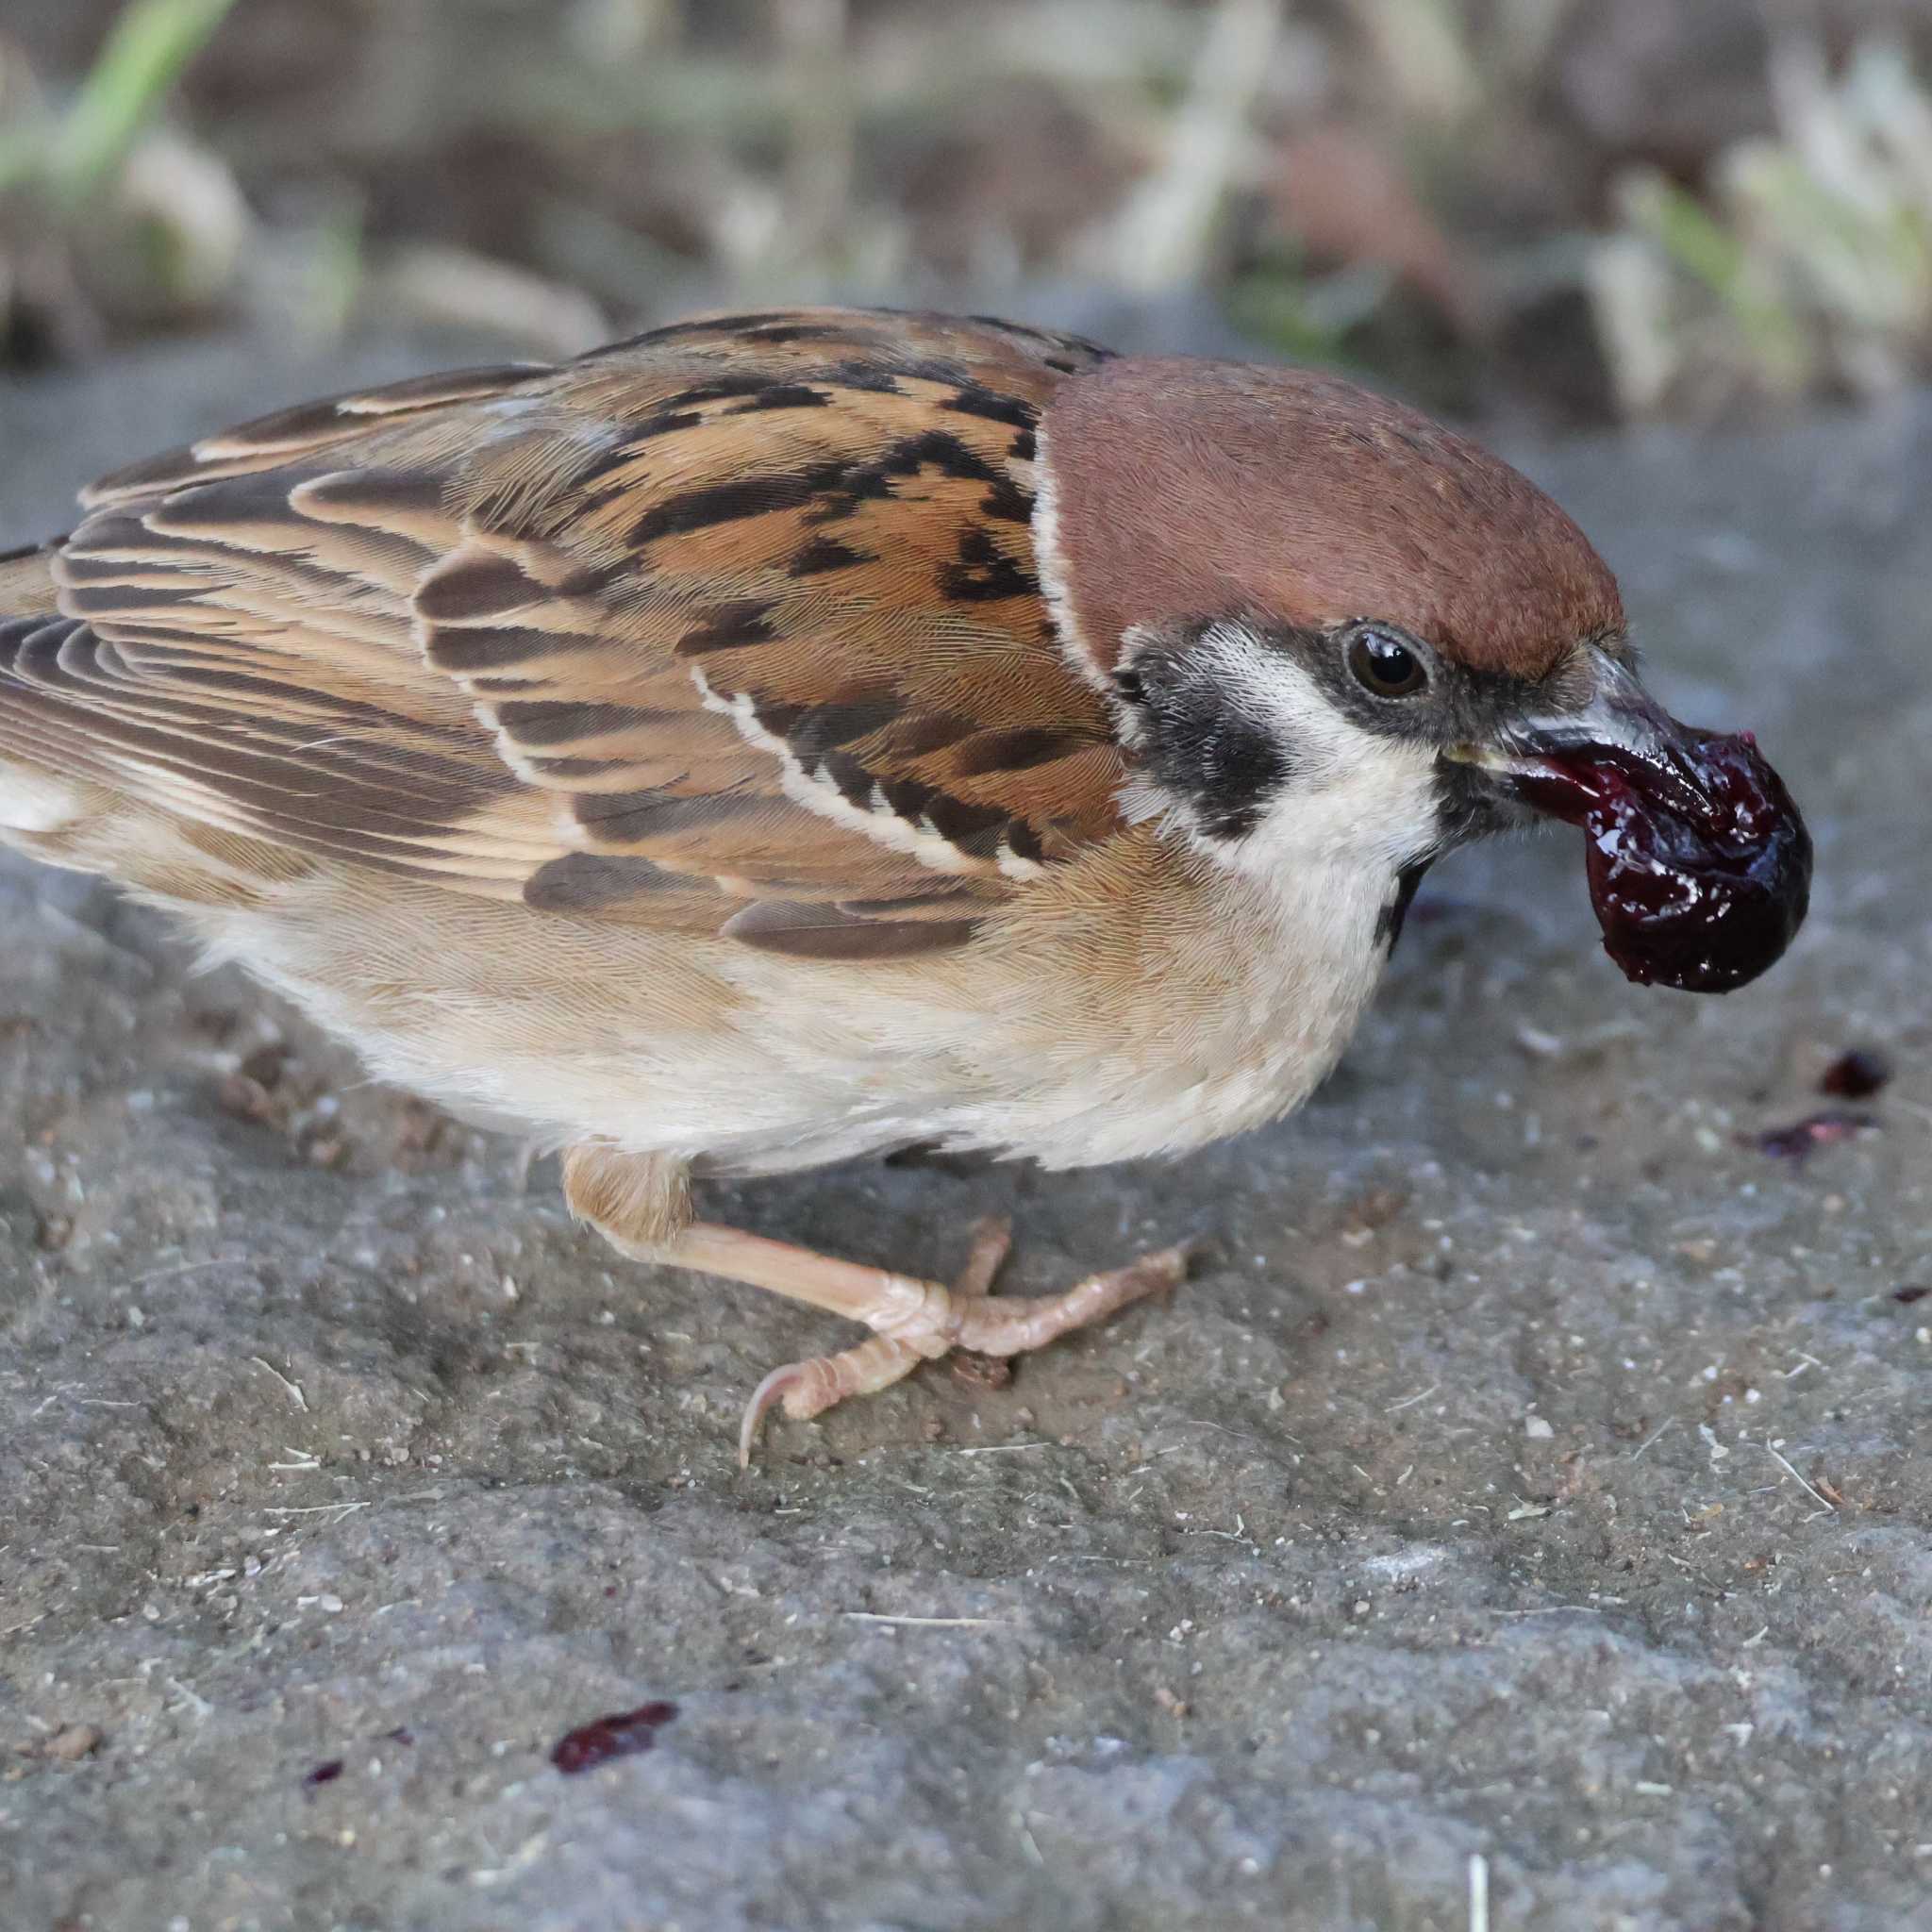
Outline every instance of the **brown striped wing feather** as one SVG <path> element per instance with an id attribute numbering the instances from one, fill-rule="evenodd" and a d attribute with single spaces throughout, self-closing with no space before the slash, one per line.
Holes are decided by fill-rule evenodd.
<path id="1" fill-rule="evenodd" d="M 1054 385 L 1099 358 L 1088 344 L 998 325 L 851 311 L 801 311 L 679 325 L 561 366 L 466 371 L 286 411 L 107 478 L 87 496 L 92 512 L 51 559 L 59 614 L 0 612 L 0 740 L 195 823 L 564 913 L 718 930 L 779 951 L 885 958 L 958 941 L 987 906 L 1112 828 L 1122 762 L 1099 700 L 1061 664 L 1036 578 L 1030 539 L 1035 422 Z"/>

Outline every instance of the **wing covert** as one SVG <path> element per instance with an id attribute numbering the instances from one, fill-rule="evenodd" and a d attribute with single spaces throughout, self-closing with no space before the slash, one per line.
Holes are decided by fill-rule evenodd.
<path id="1" fill-rule="evenodd" d="M 0 646 L 0 714 L 23 706 L 69 761 L 117 789 L 251 837 L 579 916 L 716 929 L 775 950 L 866 958 L 958 941 L 988 905 L 1113 828 L 1122 760 L 1099 698 L 1062 666 L 1032 565 L 1033 425 L 1053 386 L 1100 354 L 1075 341 L 997 325 L 852 311 L 800 311 L 676 326 L 560 367 L 478 370 L 305 406 L 120 473 L 90 491 L 92 512 L 51 560 L 61 614 Z"/>

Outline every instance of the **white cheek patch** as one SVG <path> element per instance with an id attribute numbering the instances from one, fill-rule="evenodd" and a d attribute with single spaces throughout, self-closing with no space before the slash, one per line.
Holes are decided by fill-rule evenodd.
<path id="1" fill-rule="evenodd" d="M 1224 625 L 1208 633 L 1199 648 L 1213 652 L 1228 700 L 1252 718 L 1262 720 L 1284 754 L 1288 774 L 1249 835 L 1222 848 L 1219 856 L 1244 872 L 1275 874 L 1283 869 L 1357 865 L 1379 880 L 1432 851 L 1439 840 L 1436 758 L 1430 747 L 1366 730 L 1344 714 L 1304 666 L 1242 625 Z"/>

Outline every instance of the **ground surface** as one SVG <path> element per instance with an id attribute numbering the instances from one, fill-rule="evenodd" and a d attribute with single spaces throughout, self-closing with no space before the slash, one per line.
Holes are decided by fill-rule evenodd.
<path id="1" fill-rule="evenodd" d="M 1665 693 L 1700 722 L 1755 724 L 1811 814 L 1820 852 L 1813 922 L 1769 982 L 1724 1002 L 1629 989 L 1597 952 L 1571 839 L 1458 860 L 1426 887 L 1388 988 L 1341 1073 L 1296 1122 L 1175 1166 L 1061 1177 L 865 1166 L 728 1201 L 766 1230 L 944 1273 L 979 1213 L 1010 1209 L 1023 1241 L 1008 1285 L 1040 1291 L 1191 1229 L 1218 1238 L 1222 1260 L 1179 1294 L 1031 1361 L 1001 1391 L 933 1371 L 823 1425 L 780 1425 L 747 1475 L 730 1453 L 737 1407 L 763 1367 L 843 1337 L 768 1298 L 622 1266 L 562 1213 L 553 1174 L 384 1091 L 237 976 L 192 977 L 158 923 L 82 879 L 0 871 L 0 1921 L 24 1932 L 708 1928 L 1464 1928 L 1486 1874 L 1491 1926 L 1854 1932 L 1932 1924 L 1931 1307 L 1898 1292 L 1932 1284 L 1932 1012 L 1928 956 L 1932 416 L 1916 410 L 1757 440 L 1576 445 L 1536 461 L 1617 563 Z M 0 389 L 0 543 L 52 528 L 87 473 L 295 391 L 419 363 L 404 349 L 297 372 L 238 351 L 171 351 L 116 373 Z M 1797 1161 L 1755 1139 L 1813 1112 L 1822 1067 L 1853 1043 L 1896 1062 L 1870 1131 Z M 570 1777 L 547 1755 L 574 1725 L 658 1699 L 675 1704 L 647 1752 Z"/>

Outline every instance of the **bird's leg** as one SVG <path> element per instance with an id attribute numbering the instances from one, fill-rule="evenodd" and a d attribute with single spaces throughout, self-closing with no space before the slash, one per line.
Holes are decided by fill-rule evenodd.
<path id="1" fill-rule="evenodd" d="M 1103 1318 L 1133 1301 L 1175 1286 L 1185 1277 L 1188 1252 L 1179 1246 L 1143 1257 L 1126 1267 L 1089 1277 L 1058 1296 L 994 1298 L 844 1261 L 710 1224 L 695 1224 L 663 1251 L 662 1259 L 775 1291 L 873 1326 L 875 1339 L 838 1356 L 788 1365 L 765 1378 L 748 1405 L 741 1429 L 740 1462 L 745 1463 L 762 1414 L 777 1400 L 794 1420 L 816 1415 L 849 1394 L 872 1392 L 896 1382 L 923 1358 L 937 1357 L 957 1347 L 1000 1357 L 1028 1352 L 1074 1329 Z M 969 1277 L 985 1270 L 969 1263 Z"/>
<path id="2" fill-rule="evenodd" d="M 742 1454 L 763 1410 L 775 1396 L 791 1416 L 815 1414 L 845 1394 L 890 1385 L 913 1365 L 909 1358 L 934 1358 L 958 1347 L 1001 1357 L 1024 1353 L 1184 1279 L 1189 1253 L 1179 1246 L 1141 1257 L 1124 1268 L 1091 1276 L 1057 1296 L 993 1298 L 982 1291 L 999 1258 L 976 1243 L 965 1286 L 981 1291 L 963 1295 L 936 1283 L 847 1261 L 718 1224 L 691 1221 L 686 1168 L 659 1158 L 637 1158 L 590 1144 L 571 1149 L 564 1158 L 565 1195 L 575 1212 L 599 1228 L 619 1251 L 637 1259 L 684 1267 L 772 1291 L 863 1324 L 903 1354 L 864 1344 L 841 1357 L 798 1365 L 796 1377 L 767 1378 L 748 1413 Z"/>
<path id="3" fill-rule="evenodd" d="M 1011 1247 L 1011 1223 L 1006 1216 L 991 1215 L 984 1217 L 974 1228 L 966 1264 L 955 1278 L 951 1291 L 959 1298 L 989 1295 Z"/>
<path id="4" fill-rule="evenodd" d="M 572 1214 L 594 1226 L 613 1247 L 629 1258 L 651 1262 L 663 1258 L 663 1248 L 692 1224 L 688 1163 L 667 1156 L 634 1156 L 589 1141 L 567 1148 L 562 1158 L 562 1187 Z"/>
<path id="5" fill-rule="evenodd" d="M 767 1374 L 754 1391 L 742 1415 L 740 1435 L 740 1464 L 746 1466 L 765 1413 L 781 1399 L 787 1415 L 794 1420 L 810 1419 L 852 1395 L 876 1393 L 906 1376 L 926 1357 L 919 1350 L 890 1335 L 880 1334 L 838 1355 L 810 1358 L 780 1366 Z M 950 1293 L 958 1300 L 988 1295 L 1011 1246 L 1010 1223 L 1004 1217 L 988 1216 L 975 1228 L 966 1265 L 953 1282 Z"/>

